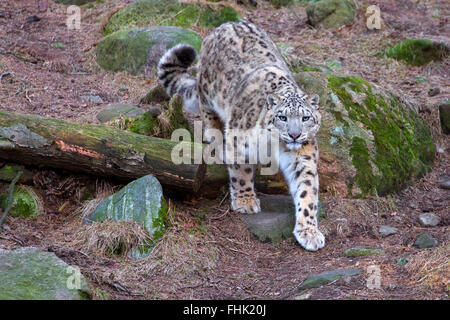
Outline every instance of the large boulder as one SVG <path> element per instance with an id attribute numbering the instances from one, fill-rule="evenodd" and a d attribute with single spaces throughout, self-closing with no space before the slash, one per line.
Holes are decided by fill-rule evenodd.
<path id="1" fill-rule="evenodd" d="M 356 6 L 354 0 L 320 0 L 309 4 L 306 9 L 308 21 L 312 26 L 317 26 L 321 25 L 325 28 L 335 28 L 344 25 L 353 23 L 354 18 L 356 14 Z"/>
<path id="2" fill-rule="evenodd" d="M 291 66 L 298 84 L 307 94 L 318 93 L 321 99 L 322 124 L 318 134 L 320 149 L 319 175 L 322 191 L 331 190 L 351 196 L 362 196 L 375 193 L 382 195 L 400 190 L 414 179 L 429 171 L 435 156 L 435 147 L 432 141 L 429 128 L 421 121 L 413 105 L 384 89 L 361 78 L 334 73 L 325 67 L 297 60 L 296 64 Z"/>
<path id="3" fill-rule="evenodd" d="M 92 222 L 113 221 L 134 221 L 140 223 L 144 228 L 152 237 L 154 241 L 160 238 L 164 233 L 166 229 L 165 224 L 167 217 L 168 206 L 163 196 L 162 188 L 158 180 L 153 175 L 146 175 L 130 183 L 116 193 L 105 199 L 89 214 L 84 218 L 83 223 L 87 224 Z"/>
<path id="4" fill-rule="evenodd" d="M 72 268 L 53 253 L 40 251 L 32 247 L 24 247 L 13 251 L 0 249 L 0 300 L 84 300 L 90 298 L 91 292 L 86 281 L 82 275 L 76 268 Z"/>
<path id="5" fill-rule="evenodd" d="M 96 52 L 97 63 L 104 69 L 114 71 L 126 71 L 134 75 L 144 75 L 147 77 L 154 75 L 158 61 L 167 50 L 180 43 L 190 44 L 198 50 L 200 50 L 202 39 L 197 33 L 177 27 L 171 26 L 161 26 L 145 28 L 129 29 L 116 32 L 107 36 L 97 45 Z"/>
<path id="6" fill-rule="evenodd" d="M 119 30 L 135 27 L 152 26 L 158 26 L 162 25 L 169 26 L 176 26 L 184 28 L 189 28 L 197 23 L 201 27 L 216 27 L 225 22 L 232 21 L 238 21 L 240 18 L 239 13 L 231 7 L 222 5 L 216 9 L 211 8 L 214 4 L 210 6 L 182 3 L 176 0 L 141 0 L 134 3 L 112 15 L 104 30 L 104 34 L 107 35 Z"/>

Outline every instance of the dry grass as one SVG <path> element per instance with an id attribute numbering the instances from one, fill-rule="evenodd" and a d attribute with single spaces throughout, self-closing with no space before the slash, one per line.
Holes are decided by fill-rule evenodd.
<path id="1" fill-rule="evenodd" d="M 418 283 L 421 283 L 425 286 L 431 289 L 442 289 L 450 293 L 450 244 L 444 244 L 436 248 L 428 250 L 424 250 L 415 255 L 412 262 L 408 266 L 408 270 L 412 275 L 412 280 Z"/>
<path id="2" fill-rule="evenodd" d="M 82 232 L 80 236 L 83 243 L 82 246 L 89 252 L 91 252 L 101 256 L 110 256 L 114 254 L 121 256 L 125 256 L 133 250 L 147 244 L 151 241 L 151 237 L 145 229 L 141 225 L 136 222 L 124 221 L 106 221 L 102 222 L 96 222 L 86 227 Z"/>

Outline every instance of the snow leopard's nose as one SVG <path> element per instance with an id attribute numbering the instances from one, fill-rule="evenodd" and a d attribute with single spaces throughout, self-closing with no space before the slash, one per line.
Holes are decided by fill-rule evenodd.
<path id="1" fill-rule="evenodd" d="M 295 141 L 299 136 L 300 138 L 300 134 L 289 134 L 289 136 Z"/>

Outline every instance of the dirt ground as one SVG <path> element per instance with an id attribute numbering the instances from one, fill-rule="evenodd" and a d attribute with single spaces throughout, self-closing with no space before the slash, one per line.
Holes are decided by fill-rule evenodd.
<path id="1" fill-rule="evenodd" d="M 439 189 L 439 184 L 450 177 L 450 140 L 441 132 L 436 105 L 450 97 L 450 59 L 417 68 L 393 60 L 374 57 L 380 50 L 402 38 L 425 38 L 450 42 L 449 8 L 447 0 L 419 1 L 378 1 L 383 17 L 382 30 L 370 31 L 365 27 L 365 17 L 360 14 L 354 24 L 332 31 L 313 29 L 306 24 L 305 5 L 277 9 L 260 0 L 258 9 L 240 7 L 244 18 L 264 28 L 275 41 L 290 44 L 292 53 L 324 62 L 337 59 L 348 73 L 363 77 L 410 99 L 419 107 L 420 116 L 430 126 L 438 152 L 431 172 L 400 193 L 384 198 L 346 199 L 320 194 L 328 217 L 320 224 L 326 235 L 326 247 L 315 253 L 304 251 L 291 237 L 278 244 L 262 243 L 252 236 L 239 215 L 230 211 L 228 201 L 223 195 L 213 200 L 200 198 L 191 199 L 175 194 L 171 200 L 171 225 L 149 258 L 137 261 L 119 257 L 105 257 L 85 250 L 80 237 L 84 229 L 80 219 L 81 195 L 88 188 L 104 195 L 122 187 L 114 181 L 41 168 L 33 181 L 45 197 L 45 213 L 34 219 L 8 218 L 0 237 L 0 248 L 12 249 L 25 246 L 34 246 L 54 253 L 69 264 L 78 266 L 93 287 L 101 289 L 114 299 L 294 299 L 302 294 L 309 299 L 448 299 L 450 272 L 450 229 L 449 190 Z M 129 1 L 100 1 L 92 8 L 82 7 L 81 31 L 66 29 L 66 7 L 50 1 L 18 0 L 0 2 L 0 89 L 0 109 L 82 122 L 96 123 L 95 114 L 111 102 L 137 103 L 157 81 L 101 70 L 95 63 L 95 46 L 102 38 L 102 25 L 110 13 Z M 339 268 L 360 268 L 364 270 L 373 265 L 380 269 L 381 287 L 373 289 L 368 288 L 369 272 L 349 279 L 342 279 L 325 286 L 299 293 L 296 287 L 310 275 Z M 384 254 L 355 258 L 344 257 L 342 253 L 346 248 L 368 246 L 383 249 Z M 426 231 L 439 240 L 440 247 L 421 251 L 412 246 L 416 237 Z M 418 225 L 417 218 L 423 212 L 433 212 L 441 218 L 439 226 L 424 229 Z M 378 233 L 378 226 L 386 224 L 399 228 L 396 234 L 383 239 Z M 94 103 L 82 97 L 91 95 L 100 96 L 104 103 Z M 440 94 L 429 98 L 428 90 L 440 87 Z M 411 261 L 403 266 L 396 264 L 399 258 L 407 258 Z M 413 77 L 425 77 L 427 82 L 415 83 Z M 365 8 L 370 2 L 360 1 L 360 7 Z M 97 290 L 94 298 L 105 297 Z M 196 30 L 206 35 L 209 30 Z"/>

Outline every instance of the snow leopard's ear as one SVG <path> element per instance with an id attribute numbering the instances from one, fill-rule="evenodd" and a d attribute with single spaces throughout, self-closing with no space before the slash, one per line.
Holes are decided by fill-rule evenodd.
<path id="1" fill-rule="evenodd" d="M 319 103 L 320 99 L 319 95 L 315 94 L 313 95 L 309 98 L 309 103 L 314 109 L 318 109 L 319 107 Z"/>
<path id="2" fill-rule="evenodd" d="M 267 106 L 268 110 L 272 109 L 280 102 L 281 98 L 281 97 L 276 94 L 268 94 L 267 99 Z"/>

